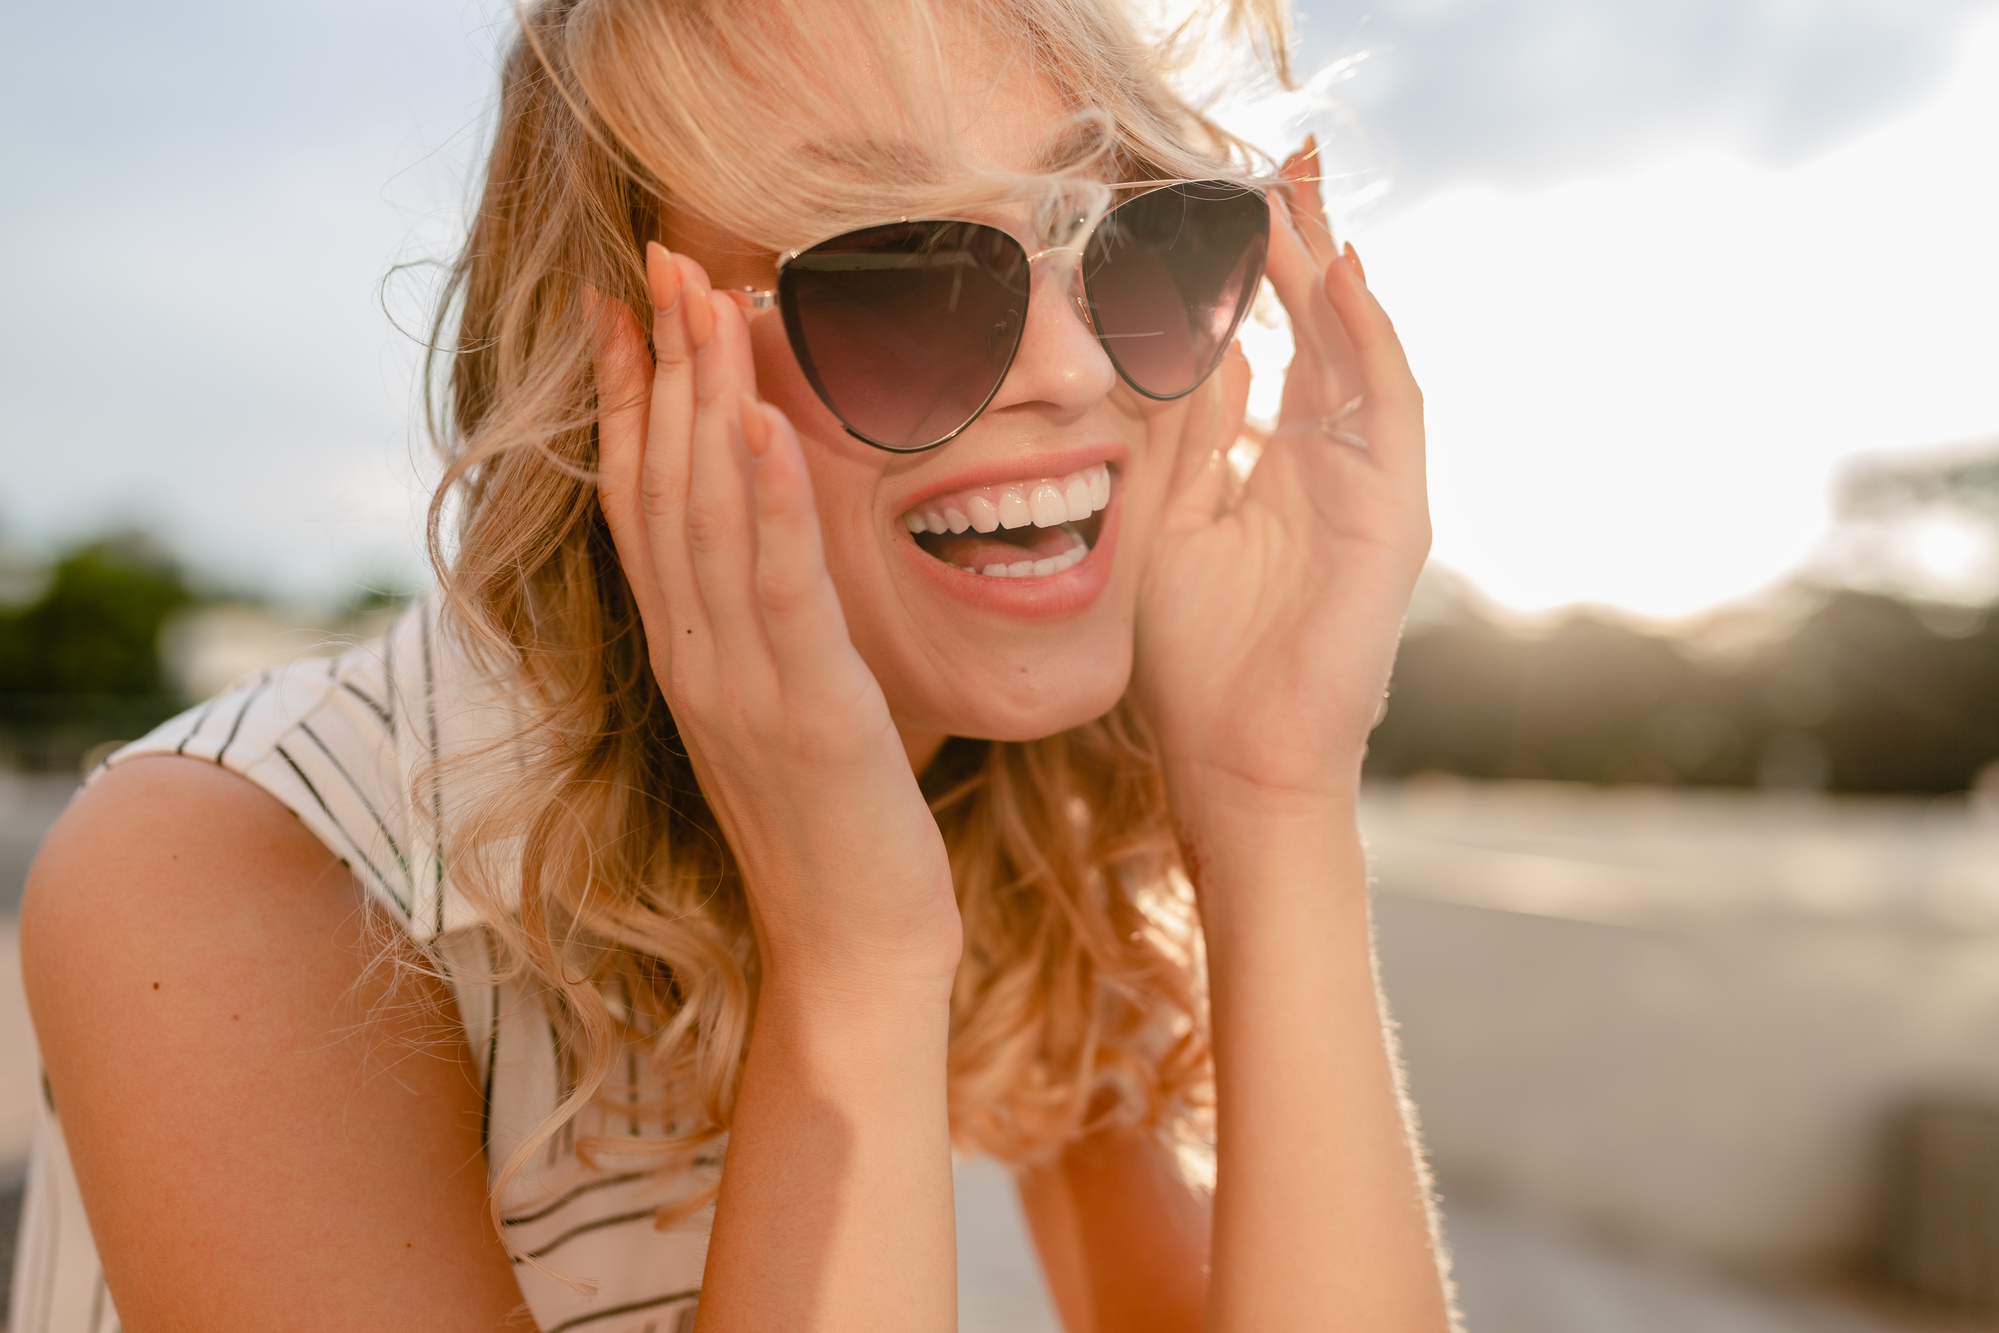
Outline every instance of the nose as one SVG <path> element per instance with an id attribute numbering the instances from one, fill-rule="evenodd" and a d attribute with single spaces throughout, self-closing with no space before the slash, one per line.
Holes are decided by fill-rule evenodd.
<path id="1" fill-rule="evenodd" d="M 1021 341 L 1006 377 L 987 411 L 994 412 L 1014 408 L 1046 408 L 1065 418 L 1081 414 L 1108 394 L 1116 382 L 1116 371 L 1083 317 L 1080 279 L 1073 250 L 1055 250 L 1035 257 L 1031 272 L 1030 299 Z"/>

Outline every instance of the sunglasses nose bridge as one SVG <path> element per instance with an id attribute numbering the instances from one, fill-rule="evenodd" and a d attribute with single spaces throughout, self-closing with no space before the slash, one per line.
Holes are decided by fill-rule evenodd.
<path id="1" fill-rule="evenodd" d="M 1094 323 L 1090 316 L 1082 275 L 1082 249 L 1078 244 L 1051 246 L 1027 256 L 1030 272 L 1045 261 L 1053 271 L 1050 278 L 1060 284 L 1060 289 L 1085 328 L 1094 332 Z"/>

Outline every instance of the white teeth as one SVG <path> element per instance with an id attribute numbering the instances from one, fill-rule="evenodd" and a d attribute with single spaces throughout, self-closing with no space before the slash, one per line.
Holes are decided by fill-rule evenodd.
<path id="1" fill-rule="evenodd" d="M 1029 499 L 1029 504 L 1035 526 L 1040 527 L 1058 526 L 1068 521 L 1068 508 L 1061 491 L 1052 483 L 1043 483 L 1035 487 Z"/>
<path id="2" fill-rule="evenodd" d="M 1085 520 L 1108 505 L 1111 492 L 1109 465 L 1100 463 L 1057 478 L 1045 478 L 988 486 L 931 501 L 939 508 L 909 511 L 902 520 L 913 533 L 961 534 L 971 528 L 983 533 L 1026 526 L 1049 527 Z"/>
<path id="3" fill-rule="evenodd" d="M 976 572 L 986 577 L 1013 577 L 1046 576 L 1061 572 L 1080 562 L 1089 552 L 1089 547 L 1078 534 L 1071 533 L 1075 545 L 1056 556 L 1033 560 L 1016 561 L 1009 564 L 993 563 Z"/>

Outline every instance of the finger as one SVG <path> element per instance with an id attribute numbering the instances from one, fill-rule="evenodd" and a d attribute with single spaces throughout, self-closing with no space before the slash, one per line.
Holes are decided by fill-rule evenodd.
<path id="1" fill-rule="evenodd" d="M 1316 418 L 1330 412 L 1362 388 L 1359 367 L 1343 325 L 1325 291 L 1324 274 L 1285 212 L 1274 211 L 1265 273 L 1290 317 L 1296 353 L 1286 380 L 1284 416 L 1303 414 Z"/>
<path id="2" fill-rule="evenodd" d="M 655 304 L 654 338 L 655 372 L 652 384 L 643 493 L 655 550 L 655 565 L 667 594 L 683 617 L 705 620 L 695 593 L 686 535 L 686 513 L 690 483 L 691 453 L 690 436 L 694 417 L 696 357 L 709 328 L 704 295 L 708 285 L 705 274 L 694 261 L 655 243 L 648 245 L 648 277 Z"/>
<path id="3" fill-rule="evenodd" d="M 1357 255 L 1348 245 L 1348 256 L 1328 266 L 1323 285 L 1325 294 L 1346 331 L 1358 361 L 1366 399 L 1361 430 L 1374 430 L 1387 450 L 1383 462 L 1411 462 L 1420 469 L 1423 456 L 1422 395 L 1391 319 L 1364 282 Z"/>
<path id="4" fill-rule="evenodd" d="M 685 527 L 693 577 L 706 612 L 716 651 L 735 669 L 748 669 L 752 662 L 767 660 L 768 649 L 755 596 L 756 532 L 740 410 L 742 397 L 754 395 L 755 381 L 746 322 L 740 310 L 726 295 L 704 290 L 700 297 L 710 313 L 711 336 L 695 351 L 693 379 L 694 416 L 690 438 L 691 461 Z"/>
<path id="5" fill-rule="evenodd" d="M 1334 257 L 1335 247 L 1324 205 L 1321 186 L 1322 174 L 1318 147 L 1314 136 L 1308 135 L 1302 147 L 1285 162 L 1282 173 L 1291 184 L 1288 200 L 1290 216 L 1318 267 L 1322 268 Z"/>
<path id="6" fill-rule="evenodd" d="M 777 671 L 790 690 L 826 676 L 828 664 L 851 650 L 845 620 L 826 563 L 820 526 L 810 476 L 795 429 L 779 409 L 746 396 L 741 403 L 744 439 L 751 458 L 756 528 L 756 589 Z"/>
<path id="7" fill-rule="evenodd" d="M 652 367 L 639 324 L 625 306 L 586 286 L 583 299 L 592 344 L 592 372 L 598 406 L 598 499 L 643 617 L 659 601 L 651 572 L 651 542 L 645 518 L 640 483 L 646 439 Z"/>

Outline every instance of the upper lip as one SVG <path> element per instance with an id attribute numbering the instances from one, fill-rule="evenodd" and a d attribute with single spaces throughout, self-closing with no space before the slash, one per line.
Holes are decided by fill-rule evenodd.
<path id="1" fill-rule="evenodd" d="M 1099 463 L 1121 464 L 1129 451 L 1123 444 L 1104 441 L 1086 443 L 1029 457 L 1013 456 L 1000 457 L 929 482 L 900 501 L 895 513 L 899 517 L 936 496 L 967 489 L 1064 476 Z"/>

